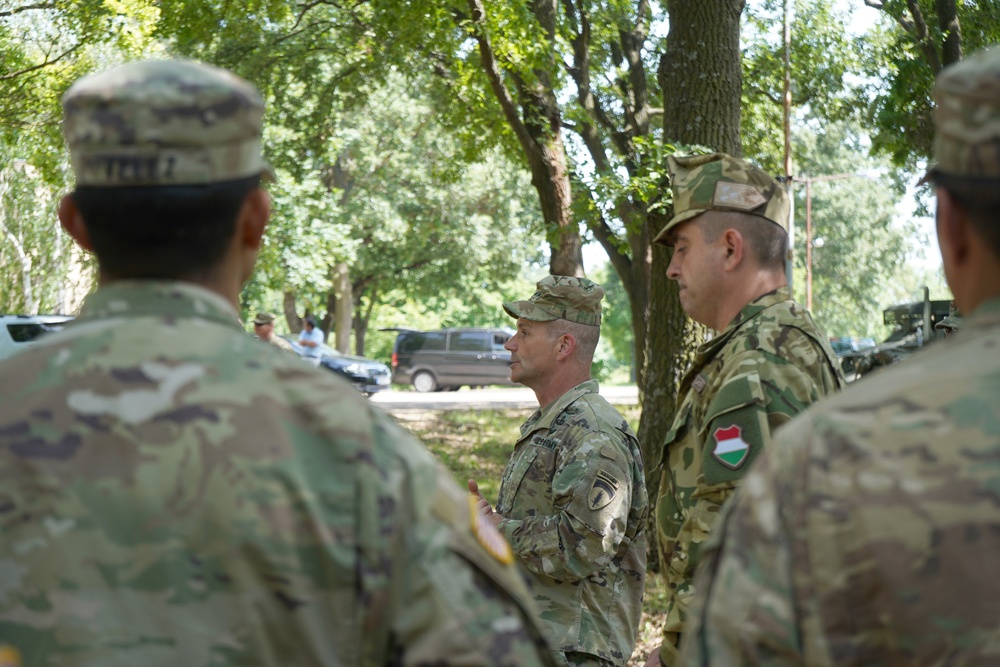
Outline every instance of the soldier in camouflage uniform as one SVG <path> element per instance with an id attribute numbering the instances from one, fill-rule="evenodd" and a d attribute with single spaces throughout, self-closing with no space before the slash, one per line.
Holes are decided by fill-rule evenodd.
<path id="1" fill-rule="evenodd" d="M 275 315 L 271 313 L 266 312 L 257 314 L 253 321 L 254 331 L 259 339 L 283 350 L 294 353 L 295 349 L 288 341 L 274 334 L 274 327 Z"/>
<path id="2" fill-rule="evenodd" d="M 1000 295 L 1000 51 L 998 47 L 941 71 L 935 86 L 936 165 L 929 174 L 937 193 L 937 231 L 946 275 L 958 307 L 967 315 L 959 332 L 899 365 L 862 381 L 843 394 L 819 404 L 781 430 L 773 447 L 761 458 L 726 512 L 706 552 L 683 654 L 684 665 L 748 665 L 1000 665 Z"/>
<path id="3" fill-rule="evenodd" d="M 225 71 L 191 62 L 138 62 L 78 80 L 64 96 L 65 130 L 78 188 L 60 204 L 63 227 L 85 248 L 94 250 L 100 266 L 100 288 L 87 298 L 79 319 L 0 367 L 0 659 L 25 666 L 382 665 L 556 665 L 533 618 L 537 615 L 506 542 L 474 511 L 475 505 L 416 441 L 340 379 L 246 335 L 238 320 L 238 295 L 254 264 L 270 208 L 258 179 L 271 172 L 259 154 L 263 101 L 251 86 Z"/>
<path id="4" fill-rule="evenodd" d="M 723 154 L 668 158 L 676 213 L 655 240 L 675 247 L 667 276 L 679 282 L 681 303 L 690 318 L 721 332 L 700 348 L 679 389 L 679 407 L 665 441 L 659 465 L 662 471 L 655 511 L 661 570 L 669 588 L 668 609 L 662 646 L 648 658 L 647 665 L 677 665 L 679 641 L 687 616 L 701 546 L 712 530 L 719 512 L 759 453 L 770 446 L 772 432 L 816 400 L 846 385 L 826 335 L 817 328 L 806 309 L 790 300 L 784 270 L 787 242 L 788 201 L 781 186 L 757 167 Z"/>
<path id="5" fill-rule="evenodd" d="M 533 574 L 533 593 L 550 643 L 562 652 L 568 665 L 624 665 L 632 654 L 638 630 L 646 565 L 645 523 L 648 507 L 641 455 L 636 438 L 626 421 L 598 392 L 597 382 L 590 379 L 591 362 L 599 337 L 602 288 L 585 278 L 549 276 L 537 283 L 537 290 L 530 300 L 504 303 L 505 312 L 518 319 L 516 335 L 504 346 L 511 351 L 511 379 L 533 389 L 541 407 L 521 427 L 521 435 L 503 475 L 495 512 L 480 494 L 474 479 L 468 484 L 486 518 L 492 520 L 511 545 L 517 559 Z"/>

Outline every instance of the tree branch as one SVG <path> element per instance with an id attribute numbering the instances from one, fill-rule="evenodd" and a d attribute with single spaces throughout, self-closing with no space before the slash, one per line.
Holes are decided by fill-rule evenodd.
<path id="1" fill-rule="evenodd" d="M 77 44 L 53 59 L 46 58 L 44 62 L 24 69 L 19 71 L 0 75 L 0 81 L 11 80 L 40 69 L 53 65 L 80 48 L 83 44 Z"/>
<path id="2" fill-rule="evenodd" d="M 58 9 L 54 3 L 41 3 L 39 4 L 22 6 L 10 10 L 0 11 L 0 18 L 4 18 L 16 15 L 24 12 L 36 10 L 51 10 Z"/>

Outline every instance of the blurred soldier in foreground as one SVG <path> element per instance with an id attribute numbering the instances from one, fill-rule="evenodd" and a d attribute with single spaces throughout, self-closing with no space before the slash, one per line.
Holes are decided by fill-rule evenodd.
<path id="1" fill-rule="evenodd" d="M 264 312 L 257 315 L 253 321 L 255 334 L 261 340 L 271 344 L 280 349 L 294 353 L 295 351 L 291 344 L 281 337 L 274 334 L 274 326 L 275 316 L 271 313 Z"/>
<path id="2" fill-rule="evenodd" d="M 721 333 L 700 347 L 679 388 L 678 407 L 658 465 L 662 471 L 655 511 L 662 572 L 668 587 L 667 615 L 662 646 L 647 659 L 647 665 L 677 665 L 679 641 L 685 625 L 702 544 L 713 529 L 720 509 L 736 488 L 759 453 L 771 446 L 772 432 L 815 401 L 843 387 L 846 383 L 827 336 L 817 328 L 806 309 L 791 300 L 785 276 L 789 206 L 783 187 L 756 166 L 724 154 L 668 158 L 676 213 L 655 240 L 674 247 L 666 277 L 678 281 L 680 301 L 686 313 L 694 320 Z"/>
<path id="3" fill-rule="evenodd" d="M 563 653 L 569 665 L 625 665 L 632 653 L 638 631 L 645 574 L 646 542 L 644 527 L 648 506 L 640 450 L 634 434 L 624 418 L 598 392 L 598 384 L 590 378 L 592 359 L 599 339 L 602 287 L 584 278 L 549 276 L 538 282 L 535 294 L 528 300 L 503 304 L 507 313 L 517 319 L 517 333 L 504 346 L 511 351 L 511 379 L 533 389 L 541 407 L 521 426 L 521 437 L 504 472 L 495 512 L 480 494 L 475 480 L 468 482 L 484 516 L 493 522 L 512 546 L 515 556 L 534 576 L 533 591 L 550 644 Z"/>
<path id="4" fill-rule="evenodd" d="M 64 95 L 65 129 L 78 187 L 60 203 L 59 220 L 80 245 L 97 254 L 101 285 L 71 325 L 0 367 L 0 645 L 26 665 L 380 665 L 555 664 L 533 622 L 534 609 L 513 568 L 510 550 L 424 449 L 347 384 L 245 334 L 236 316 L 239 291 L 252 270 L 269 213 L 269 199 L 258 180 L 271 172 L 260 156 L 262 99 L 249 84 L 222 70 L 189 62 L 135 63 L 81 79 Z"/>
<path id="5" fill-rule="evenodd" d="M 994 49 L 941 71 L 935 86 L 936 164 L 929 175 L 937 192 L 937 230 L 945 274 L 958 308 L 966 315 L 960 332 L 902 364 L 875 375 L 839 397 L 824 401 L 781 430 L 773 447 L 760 459 L 723 519 L 698 578 L 699 597 L 684 649 L 685 665 L 1000 665 L 1000 301 L 1000 49 Z"/>

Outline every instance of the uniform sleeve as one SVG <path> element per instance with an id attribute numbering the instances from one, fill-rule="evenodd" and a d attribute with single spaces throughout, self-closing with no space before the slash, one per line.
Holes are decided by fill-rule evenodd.
<path id="1" fill-rule="evenodd" d="M 575 452 L 565 458 L 555 471 L 551 483 L 554 513 L 516 520 L 502 519 L 499 526 L 521 564 L 534 573 L 566 581 L 577 581 L 604 569 L 619 550 L 625 537 L 632 495 L 632 474 L 628 459 L 630 455 L 623 435 L 619 431 L 599 432 L 576 429 L 567 433 L 560 446 L 564 450 Z"/>
<path id="2" fill-rule="evenodd" d="M 702 562 L 702 549 L 715 531 L 722 508 L 751 469 L 757 457 L 770 448 L 774 432 L 839 385 L 820 348 L 812 339 L 796 329 L 789 328 L 778 351 L 787 356 L 781 357 L 769 351 L 744 352 L 729 366 L 731 372 L 706 409 L 702 436 L 704 445 L 701 451 L 701 479 L 689 491 L 691 501 L 683 511 L 667 577 L 674 593 L 669 600 L 661 655 L 666 664 L 676 664 L 679 636 L 689 628 L 690 606 L 697 587 L 694 581 L 695 573 Z"/>
<path id="3" fill-rule="evenodd" d="M 395 506 L 383 498 L 381 514 L 396 517 L 388 522 L 395 534 L 373 570 L 383 566 L 391 573 L 384 606 L 373 600 L 362 600 L 370 609 L 362 634 L 373 638 L 369 664 L 424 665 L 523 665 L 554 666 L 557 661 L 543 638 L 529 592 L 510 551 L 496 530 L 471 510 L 469 497 L 422 448 L 411 452 L 402 461 L 397 480 L 389 480 L 393 488 L 404 490 Z M 384 643 L 374 636 L 388 627 Z M 380 644 L 388 647 L 386 655 L 377 656 Z"/>
<path id="4" fill-rule="evenodd" d="M 683 638 L 680 664 L 729 666 L 752 665 L 778 667 L 805 664 L 805 657 L 801 648 L 792 574 L 793 536 L 791 501 L 786 490 L 776 478 L 771 453 L 766 453 L 759 460 L 721 516 L 712 538 L 706 543 Z"/>

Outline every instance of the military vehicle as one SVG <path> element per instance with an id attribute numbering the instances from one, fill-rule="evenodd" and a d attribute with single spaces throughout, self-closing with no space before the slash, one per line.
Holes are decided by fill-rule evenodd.
<path id="1" fill-rule="evenodd" d="M 849 382 L 855 380 L 880 368 L 897 363 L 937 340 L 944 338 L 946 332 L 934 326 L 948 317 L 952 307 L 950 300 L 929 300 L 929 290 L 925 288 L 923 301 L 900 304 L 889 307 L 883 311 L 883 322 L 894 329 L 884 342 L 874 347 L 845 354 L 841 358 L 841 366 Z M 924 321 L 929 321 L 930 327 L 924 327 Z"/>

